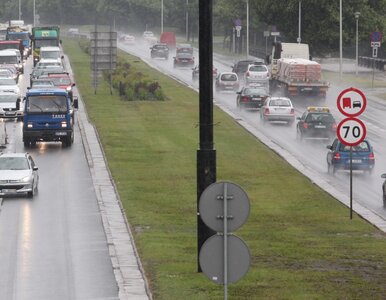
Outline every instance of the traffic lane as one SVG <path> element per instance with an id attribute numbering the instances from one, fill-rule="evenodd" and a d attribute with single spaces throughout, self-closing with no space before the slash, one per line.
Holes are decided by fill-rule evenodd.
<path id="1" fill-rule="evenodd" d="M 84 151 L 78 126 L 75 127 L 75 142 L 71 148 L 63 148 L 60 143 L 38 143 L 36 148 L 25 149 L 22 142 L 22 123 L 10 120 L 5 122 L 8 136 L 8 144 L 4 151 L 19 152 L 29 151 L 37 162 L 40 177 L 39 192 L 32 200 L 21 196 L 4 199 L 0 214 L 0 248 L 0 273 L 6 275 L 0 276 L 0 299 L 75 299 L 86 298 L 90 299 L 101 298 L 118 299 L 118 292 L 108 248 L 94 189 Z"/>
<path id="2" fill-rule="evenodd" d="M 0 284 L 0 299 L 4 295 L 9 295 L 16 291 L 13 299 L 68 299 L 110 297 L 117 297 L 117 289 L 110 258 L 92 183 L 87 163 L 84 156 L 82 143 L 79 132 L 75 133 L 75 142 L 71 148 L 62 148 L 61 143 L 38 143 L 36 148 L 27 149 L 34 158 L 39 169 L 40 181 L 38 194 L 33 199 L 17 198 L 5 199 L 0 216 L 0 228 L 7 227 L 8 218 L 21 219 L 18 226 L 10 227 L 10 231 L 0 236 L 0 245 L 8 244 L 3 239 L 9 239 L 13 236 L 18 236 L 17 248 L 9 250 L 17 255 L 13 257 L 5 254 L 10 251 L 1 251 L 0 260 L 0 267 L 8 264 L 15 267 L 12 286 L 10 285 L 8 276 L 0 277 L 8 280 Z M 21 141 L 21 122 L 18 129 L 14 132 L 15 136 L 19 134 L 19 139 L 13 139 L 20 142 L 13 148 L 17 151 L 25 151 Z M 14 127 L 12 123 L 7 121 L 7 129 L 8 135 Z M 18 209 L 20 205 L 24 207 Z"/>
<path id="3" fill-rule="evenodd" d="M 216 103 L 230 110 L 236 115 L 244 119 L 250 124 L 258 129 L 278 145 L 289 152 L 301 162 L 305 167 L 318 171 L 318 176 L 324 179 L 337 189 L 347 195 L 349 188 L 345 174 L 339 174 L 335 177 L 331 177 L 327 172 L 326 156 L 327 152 L 326 145 L 329 143 L 306 143 L 300 144 L 296 139 L 296 129 L 272 124 L 268 126 L 263 126 L 259 122 L 258 113 L 254 113 L 245 111 L 239 112 L 236 107 L 236 96 L 233 92 L 226 93 L 214 93 L 214 98 Z M 376 136 L 378 141 L 373 142 L 376 156 L 376 165 L 374 173 L 371 177 L 361 176 L 361 174 L 355 174 L 355 180 L 359 181 L 354 192 L 354 200 L 373 211 L 384 218 L 386 218 L 386 212 L 381 201 L 380 184 L 380 180 L 378 176 L 380 166 L 385 165 L 382 142 L 384 144 L 385 139 L 381 130 L 372 123 L 368 126 L 372 128 L 369 134 Z M 341 121 L 344 117 L 340 113 L 336 106 L 338 94 L 348 86 L 332 84 L 329 90 L 325 101 L 316 102 L 306 97 L 294 100 L 294 103 L 297 116 L 301 116 L 302 112 L 310 105 L 324 105 L 329 106 L 337 122 Z M 148 59 L 143 47 L 140 51 L 135 45 L 130 47 L 123 47 L 123 49 L 141 58 L 165 73 L 177 78 L 187 84 L 196 88 L 198 87 L 198 82 L 193 82 L 191 78 L 191 73 L 186 70 L 179 70 L 177 71 L 164 62 L 162 64 L 157 60 L 152 60 Z M 222 63 L 218 61 L 214 62 L 220 71 L 228 71 L 233 62 L 229 60 Z M 369 101 L 367 112 L 363 114 L 362 118 L 371 113 L 372 108 L 378 109 L 379 103 L 373 103 Z M 377 122 L 381 123 L 384 118 L 376 113 Z"/>
<path id="4" fill-rule="evenodd" d="M 349 195 L 349 179 L 347 172 L 339 172 L 335 176 L 328 174 L 327 168 L 326 156 L 328 151 L 326 146 L 332 142 L 326 140 L 316 141 L 309 140 L 301 142 L 296 139 L 296 125 L 291 126 L 281 123 L 268 123 L 264 125 L 260 118 L 258 110 L 245 110 L 239 111 L 236 105 L 236 98 L 233 92 L 228 92 L 224 93 L 215 93 L 216 102 L 230 110 L 252 126 L 259 129 L 259 131 L 270 138 L 273 142 L 289 152 L 301 162 L 304 166 L 317 172 L 321 178 L 340 191 L 345 195 Z M 372 141 L 376 160 L 374 171 L 372 175 L 360 172 L 355 172 L 353 177 L 354 187 L 353 199 L 357 202 L 373 211 L 380 216 L 386 219 L 386 212 L 382 202 L 381 189 L 381 185 L 382 181 L 380 177 L 382 169 L 386 162 L 385 148 L 382 145 L 385 139 L 372 139 L 369 137 Z M 298 109 L 296 115 L 300 116 L 301 114 Z"/>

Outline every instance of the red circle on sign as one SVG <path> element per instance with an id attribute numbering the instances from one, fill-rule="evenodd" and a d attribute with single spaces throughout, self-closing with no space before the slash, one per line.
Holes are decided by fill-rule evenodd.
<path id="1" fill-rule="evenodd" d="M 361 143 L 365 139 L 366 135 L 366 127 L 364 123 L 359 119 L 355 118 L 345 118 L 338 124 L 337 131 L 337 136 L 340 141 L 344 144 L 348 146 L 355 146 Z M 355 122 L 360 125 L 361 129 L 362 127 L 361 135 L 354 141 L 350 141 L 348 137 L 342 136 L 340 131 L 343 125 L 348 122 Z"/>
<path id="2" fill-rule="evenodd" d="M 361 90 L 352 87 L 342 91 L 339 95 L 337 99 L 337 106 L 340 112 L 344 115 L 348 117 L 354 117 L 358 116 L 363 113 L 367 105 L 367 100 L 364 94 Z M 344 110 L 344 108 L 341 102 L 342 97 L 349 92 L 353 92 L 357 93 L 361 96 L 363 103 L 362 107 L 361 108 L 358 112 L 354 113 L 350 113 Z"/>

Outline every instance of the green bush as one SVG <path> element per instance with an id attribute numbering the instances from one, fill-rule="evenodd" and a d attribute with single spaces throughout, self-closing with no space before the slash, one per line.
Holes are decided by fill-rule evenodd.
<path id="1" fill-rule="evenodd" d="M 131 101 L 139 100 L 146 101 L 155 101 L 153 100 L 161 101 L 166 100 L 165 94 L 163 93 L 159 82 L 150 79 L 149 77 L 138 71 L 129 63 L 120 57 L 118 57 L 116 69 L 112 73 L 112 87 L 117 90 L 118 90 L 122 100 Z M 104 71 L 104 77 L 108 82 L 109 78 L 109 71 Z"/>

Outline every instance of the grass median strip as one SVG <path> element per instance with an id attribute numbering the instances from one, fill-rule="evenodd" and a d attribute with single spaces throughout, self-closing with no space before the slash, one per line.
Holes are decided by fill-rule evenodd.
<path id="1" fill-rule="evenodd" d="M 258 141 L 216 107 L 214 113 L 217 156 L 217 180 L 228 180 L 240 184 L 247 192 L 251 201 L 251 212 L 247 223 L 235 233 L 247 243 L 251 251 L 252 263 L 250 270 L 244 278 L 229 286 L 229 299 L 384 299 L 386 292 L 386 236 L 371 225 L 356 216 L 351 222 L 348 217 L 348 209 L 317 187 L 280 157 Z M 107 83 L 102 80 L 95 96 L 91 81 L 89 56 L 81 51 L 76 40 L 64 39 L 63 44 L 75 73 L 75 80 L 85 102 L 89 117 L 98 130 L 111 172 L 117 187 L 134 234 L 136 243 L 155 299 L 223 299 L 223 289 L 209 281 L 204 274 L 197 273 L 196 226 L 196 150 L 198 146 L 198 93 L 152 69 L 135 57 L 120 53 L 140 71 L 159 82 L 168 100 L 164 101 L 121 101 L 116 91 L 111 97 Z"/>

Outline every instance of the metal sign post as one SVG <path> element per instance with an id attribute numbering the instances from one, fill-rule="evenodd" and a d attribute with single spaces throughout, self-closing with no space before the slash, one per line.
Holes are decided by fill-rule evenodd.
<path id="1" fill-rule="evenodd" d="M 217 231 L 217 235 L 210 237 L 201 248 L 199 261 L 203 272 L 209 279 L 216 283 L 224 285 L 224 300 L 228 299 L 228 285 L 240 279 L 245 275 L 249 268 L 250 262 L 250 254 L 247 246 L 240 238 L 230 233 L 243 225 L 248 217 L 250 209 L 250 205 L 248 197 L 242 188 L 233 183 L 227 182 L 218 182 L 209 186 L 202 194 L 200 199 L 199 210 L 203 222 L 210 228 Z"/>
<path id="2" fill-rule="evenodd" d="M 363 92 L 355 88 L 349 88 L 342 91 L 339 95 L 337 101 L 337 106 L 340 112 L 347 117 L 338 124 L 337 131 L 338 139 L 345 145 L 350 146 L 349 158 L 350 174 L 350 220 L 353 216 L 353 198 L 352 155 L 352 147 L 360 144 L 366 138 L 366 126 L 361 120 L 356 118 L 358 116 L 363 113 L 367 105 L 367 100 Z"/>

